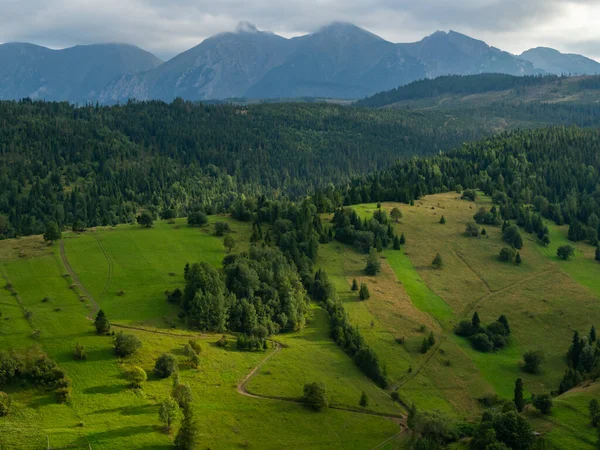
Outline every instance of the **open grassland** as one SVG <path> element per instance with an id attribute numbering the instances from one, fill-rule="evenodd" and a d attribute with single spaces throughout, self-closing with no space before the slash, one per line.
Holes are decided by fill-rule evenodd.
<path id="1" fill-rule="evenodd" d="M 411 362 L 412 374 L 391 373 L 400 376 L 394 384 L 405 401 L 415 401 L 421 408 L 435 408 L 475 417 L 482 408 L 475 399 L 494 393 L 505 399 L 512 398 L 515 378 L 522 377 L 525 382 L 526 395 L 556 390 L 566 367 L 565 357 L 574 329 L 586 334 L 591 325 L 600 323 L 600 288 L 599 265 L 594 259 L 594 248 L 586 244 L 578 244 L 575 258 L 570 261 L 558 261 L 555 248 L 566 243 L 567 227 L 550 226 L 552 244 L 546 248 L 537 244 L 534 237 L 522 231 L 525 245 L 520 252 L 523 260 L 520 266 L 500 262 L 497 255 L 506 244 L 502 240 L 500 227 L 484 225 L 488 237 L 470 238 L 465 235 L 465 226 L 481 206 L 488 208 L 492 206 L 489 198 L 481 195 L 476 202 L 463 201 L 455 192 L 424 197 L 413 205 L 383 203 L 382 209 L 389 211 L 397 205 L 405 215 L 395 227 L 398 234 L 404 231 L 407 241 L 402 251 L 384 250 L 382 273 L 373 278 L 357 274 L 364 266 L 364 257 L 338 243 L 329 244 L 324 252 L 323 267 L 340 278 L 339 286 L 347 291 L 352 277 L 366 282 L 375 294 L 368 301 L 346 303 L 351 319 L 360 324 L 361 314 L 371 313 L 362 323 L 369 320 L 381 327 L 380 334 L 409 332 L 412 324 L 402 323 L 402 313 L 392 314 L 384 305 L 394 305 L 396 309 L 411 310 L 412 323 L 422 323 L 434 330 L 437 342 L 433 352 L 425 358 L 408 350 L 408 356 L 387 350 L 365 331 L 365 336 L 389 367 Z M 493 353 L 482 353 L 474 350 L 468 340 L 454 335 L 452 331 L 458 320 L 469 319 L 476 310 L 486 325 L 505 313 L 511 325 L 512 333 L 508 347 Z M 560 448 L 576 448 L 566 443 L 589 442 L 590 430 L 573 418 L 567 394 L 557 398 L 557 410 L 544 425 L 538 420 L 533 423 L 543 431 L 549 431 L 549 441 Z M 540 374 L 532 375 L 522 371 L 522 355 L 529 350 L 542 350 L 546 357 Z M 378 292 L 378 285 L 389 283 L 389 267 L 403 288 L 403 295 L 388 289 Z M 374 203 L 353 206 L 361 217 L 370 218 L 377 207 Z M 442 255 L 444 266 L 441 270 L 432 269 L 431 262 L 438 252 Z M 336 257 L 344 260 L 342 272 L 336 271 Z M 447 224 L 438 223 L 443 214 Z M 415 308 L 426 317 L 414 315 Z"/>
<path id="2" fill-rule="evenodd" d="M 183 285 L 183 264 L 204 260 L 218 267 L 226 254 L 221 238 L 214 237 L 211 224 L 202 229 L 189 228 L 179 220 L 176 224 L 157 222 L 152 230 L 127 225 L 65 236 L 65 252 L 77 278 L 93 298 L 85 295 L 63 265 L 58 243 L 51 247 L 41 243 L 40 237 L 0 242 L 0 261 L 5 278 L 0 295 L 0 345 L 1 349 L 34 347 L 46 352 L 65 369 L 73 384 L 72 400 L 64 405 L 56 404 L 53 393 L 17 383 L 6 388 L 14 400 L 14 413 L 0 420 L 0 446 L 11 449 L 46 448 L 47 443 L 53 448 L 170 448 L 173 437 L 163 433 L 158 417 L 158 405 L 170 392 L 172 380 L 159 380 L 152 372 L 155 359 L 164 352 L 174 353 L 180 361 L 181 380 L 191 386 L 194 396 L 194 407 L 200 430 L 200 448 L 253 448 L 268 449 L 291 448 L 373 448 L 399 432 L 397 423 L 383 417 L 330 409 L 316 414 L 296 402 L 248 397 L 237 392 L 238 383 L 273 351 L 250 353 L 237 351 L 234 344 L 226 350 L 214 345 L 219 336 L 202 336 L 184 331 L 163 328 L 176 322 L 176 309 L 165 301 L 164 290 Z M 287 379 L 282 392 L 286 395 L 300 397 L 304 381 L 323 381 L 331 390 L 335 402 L 356 404 L 362 391 L 368 392 L 373 410 L 401 412 L 382 391 L 378 390 L 327 337 L 326 318 L 317 307 L 310 326 L 300 334 L 281 337 L 291 345 L 269 360 L 275 363 L 280 355 L 285 363 L 272 369 L 275 378 L 279 367 L 287 367 L 291 376 L 305 374 L 304 378 Z M 143 343 L 141 350 L 131 358 L 119 359 L 114 356 L 111 337 L 97 335 L 87 316 L 94 307 L 95 299 L 115 324 L 133 325 L 142 329 L 124 331 L 137 335 Z M 199 370 L 185 367 L 182 350 L 189 337 L 200 338 L 202 349 Z M 141 391 L 129 388 L 125 375 L 132 366 L 141 366 L 149 375 Z M 247 242 L 247 226 L 222 217 L 218 220 L 230 221 L 237 242 Z M 75 361 L 72 356 L 76 342 L 85 345 L 88 361 Z M 399 441 L 395 438 L 380 448 L 395 448 Z M 302 358 L 304 366 L 295 367 L 296 357 Z M 270 377 L 262 373 L 257 378 L 257 390 L 261 390 L 260 376 Z M 40 331 L 37 340 L 31 336 L 34 330 Z M 24 318 L 24 310 L 30 311 L 29 321 Z M 338 370 L 328 371 L 330 362 Z M 274 388 L 267 381 L 265 391 Z"/>

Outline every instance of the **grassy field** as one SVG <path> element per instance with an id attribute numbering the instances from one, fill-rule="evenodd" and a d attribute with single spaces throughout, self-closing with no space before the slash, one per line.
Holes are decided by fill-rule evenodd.
<path id="1" fill-rule="evenodd" d="M 58 243 L 49 248 L 39 237 L 0 242 L 0 261 L 7 288 L 0 290 L 0 309 L 3 313 L 0 329 L 0 348 L 25 348 L 34 346 L 46 352 L 64 368 L 73 382 L 72 400 L 64 405 L 56 404 L 53 394 L 25 385 L 11 385 L 7 389 L 14 399 L 14 413 L 0 421 L 0 447 L 5 448 L 46 448 L 48 441 L 52 448 L 170 448 L 173 436 L 164 435 L 158 417 L 158 404 L 170 393 L 171 379 L 159 380 L 151 373 L 155 360 L 162 352 L 172 352 L 183 362 L 182 349 L 188 338 L 185 331 L 169 329 L 176 324 L 176 309 L 166 302 L 164 290 L 183 285 L 183 267 L 186 262 L 207 261 L 218 267 L 226 253 L 221 239 L 212 235 L 212 223 L 201 229 L 189 228 L 180 221 L 170 224 L 160 221 L 151 229 L 125 225 L 77 234 L 65 234 L 65 252 L 78 278 L 115 324 L 133 325 L 147 330 L 125 331 L 138 335 L 144 346 L 135 356 L 121 360 L 113 355 L 111 337 L 96 335 L 91 322 L 86 318 L 94 303 L 77 288 L 62 263 Z M 386 418 L 330 409 L 317 414 L 294 402 L 245 397 L 236 392 L 237 384 L 257 365 L 268 356 L 268 352 L 250 353 L 217 347 L 214 343 L 220 336 L 203 336 L 200 368 L 196 371 L 181 365 L 181 379 L 190 385 L 195 396 L 194 406 L 200 429 L 200 448 L 258 448 L 262 449 L 297 448 L 372 448 L 399 432 L 398 425 Z M 328 340 L 322 310 L 315 309 L 311 325 L 300 334 L 282 337 L 291 345 L 273 358 L 273 378 L 278 377 L 278 357 L 282 357 L 284 367 L 303 354 L 304 377 L 288 380 L 282 391 L 285 395 L 300 397 L 304 380 L 324 382 L 331 390 L 335 402 L 356 404 L 362 391 L 368 392 L 373 410 L 401 412 L 388 397 L 355 368 L 350 359 Z M 131 366 L 142 366 L 150 377 L 141 391 L 130 389 L 124 375 Z M 248 242 L 248 227 L 221 217 L 210 219 L 230 222 L 239 243 Z M 72 354 L 76 343 L 84 344 L 88 357 L 87 361 L 74 361 Z M 256 390 L 270 392 L 271 384 L 261 382 L 262 372 L 256 379 Z M 29 321 L 24 319 L 24 308 L 32 313 Z M 330 359 L 337 370 L 326 370 Z M 38 339 L 31 338 L 34 330 L 41 332 Z M 291 372 L 295 377 L 302 367 Z"/>
<path id="2" fill-rule="evenodd" d="M 403 218 L 395 227 L 398 233 L 404 232 L 407 242 L 401 251 L 384 250 L 382 273 L 373 279 L 362 277 L 378 294 L 365 302 L 351 301 L 346 304 L 351 319 L 358 324 L 375 323 L 379 336 L 410 334 L 417 322 L 435 331 L 439 347 L 432 356 L 424 359 L 409 344 L 405 353 L 392 350 L 392 345 L 364 330 L 365 337 L 389 367 L 403 367 L 411 363 L 412 373 L 391 372 L 403 399 L 424 408 L 434 408 L 475 418 L 483 408 L 475 399 L 494 392 L 506 400 L 512 398 L 515 378 L 524 378 L 526 393 L 544 393 L 556 389 L 566 367 L 565 357 L 574 328 L 586 334 L 591 325 L 600 323 L 600 289 L 599 264 L 593 260 L 594 247 L 578 243 L 575 259 L 565 262 L 556 258 L 556 247 L 566 244 L 567 227 L 550 226 L 552 244 L 546 248 L 538 245 L 533 237 L 523 232 L 525 246 L 520 252 L 524 262 L 519 266 L 500 262 L 497 256 L 503 244 L 500 227 L 486 226 L 487 237 L 469 238 L 464 233 L 465 225 L 480 207 L 491 207 L 490 199 L 481 195 L 476 203 L 461 200 L 455 192 L 424 197 L 413 205 L 385 203 L 381 207 L 388 212 L 397 205 L 403 212 Z M 473 349 L 468 341 L 453 334 L 452 330 L 458 321 L 469 318 L 477 310 L 484 324 L 494 321 L 503 313 L 507 316 L 513 330 L 508 348 L 492 353 L 482 353 Z M 556 418 L 543 422 L 537 420 L 533 423 L 548 434 L 548 442 L 558 448 L 575 448 L 564 445 L 570 442 L 589 442 L 589 429 L 582 428 L 573 417 L 568 395 L 557 398 Z M 348 281 L 362 269 L 355 251 L 333 242 L 324 253 L 323 268 L 337 277 L 342 293 L 348 290 Z M 521 369 L 523 354 L 529 350 L 543 350 L 545 360 L 541 374 L 529 375 Z M 371 217 L 378 205 L 364 204 L 353 207 L 361 217 Z M 432 269 L 431 262 L 438 252 L 442 255 L 444 266 L 441 270 Z M 402 286 L 402 295 L 390 288 L 394 282 Z M 393 314 L 389 304 L 403 313 Z M 342 270 L 335 258 L 343 258 Z M 438 223 L 443 214 L 447 224 Z M 378 292 L 379 285 L 390 286 Z M 417 317 L 415 310 L 425 315 Z"/>

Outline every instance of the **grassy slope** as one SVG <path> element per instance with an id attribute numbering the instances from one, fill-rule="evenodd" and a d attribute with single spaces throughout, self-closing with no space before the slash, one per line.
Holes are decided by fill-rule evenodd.
<path id="1" fill-rule="evenodd" d="M 171 380 L 155 380 L 151 373 L 155 358 L 166 350 L 179 355 L 186 338 L 137 332 L 144 345 L 138 355 L 121 363 L 113 356 L 110 337 L 97 336 L 86 316 L 90 302 L 80 300 L 78 293 L 68 287 L 72 280 L 62 277 L 65 271 L 58 254 L 58 246 L 46 247 L 38 236 L 17 241 L 5 241 L 0 244 L 0 261 L 7 276 L 22 299 L 25 307 L 34 312 L 30 324 L 25 321 L 14 296 L 4 289 L 0 295 L 2 312 L 11 319 L 0 324 L 0 343 L 3 348 L 39 345 L 66 370 L 73 381 L 73 399 L 68 405 L 56 405 L 52 394 L 13 385 L 8 389 L 14 397 L 16 411 L 0 423 L 0 445 L 7 448 L 44 447 L 47 436 L 51 445 L 85 447 L 89 441 L 96 448 L 168 448 L 172 440 L 160 431 L 156 405 L 170 392 Z M 236 392 L 236 385 L 266 354 L 240 352 L 220 349 L 212 344 L 217 336 L 203 342 L 200 370 L 182 370 L 182 379 L 190 384 L 196 397 L 195 406 L 200 425 L 201 445 L 213 448 L 281 448 L 286 446 L 324 448 L 371 448 L 397 432 L 397 425 L 387 419 L 331 410 L 317 415 L 294 403 L 243 397 Z M 113 321 L 128 322 L 164 323 L 157 317 L 167 317 L 169 324 L 175 311 L 165 302 L 163 290 L 182 284 L 181 269 L 186 260 L 192 262 L 204 259 L 218 266 L 225 253 L 220 240 L 195 229 L 170 225 L 160 222 L 150 231 L 127 225 L 67 238 L 67 254 L 75 270 L 93 295 L 101 297 L 102 306 Z M 133 365 L 141 365 L 150 375 L 142 392 L 135 392 L 127 387 L 123 372 Z M 372 384 L 354 370 L 351 393 L 370 389 Z M 84 362 L 72 361 L 72 351 L 77 341 L 87 346 L 88 360 Z M 112 278 L 107 288 L 108 263 L 95 236 L 101 240 L 113 264 Z M 244 241 L 247 230 L 243 225 L 235 224 L 236 238 Z M 32 328 L 41 330 L 41 338 L 37 343 L 30 338 Z M 330 351 L 344 365 L 350 364 L 340 352 Z M 342 396 L 344 381 L 337 379 L 332 383 L 337 384 Z M 385 403 L 385 397 L 380 394 L 377 402 Z M 169 271 L 178 271 L 177 276 L 170 276 Z M 46 296 L 50 297 L 50 302 L 40 302 Z M 125 296 L 115 295 L 122 288 Z M 300 383 L 293 391 L 302 390 Z M 318 375 L 325 375 L 319 366 Z"/>

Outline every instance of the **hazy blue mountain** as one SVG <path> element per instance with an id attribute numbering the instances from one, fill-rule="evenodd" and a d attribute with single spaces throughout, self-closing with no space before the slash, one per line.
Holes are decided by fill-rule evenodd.
<path id="1" fill-rule="evenodd" d="M 529 61 L 537 68 L 553 74 L 560 74 L 587 75 L 600 74 L 600 63 L 584 56 L 577 54 L 568 54 L 562 53 L 554 49 L 545 47 L 538 47 L 526 51 L 519 55 L 519 58 Z"/>
<path id="2" fill-rule="evenodd" d="M 443 75 L 471 75 L 485 73 L 524 75 L 552 73 L 600 74 L 600 64 L 581 55 L 565 55 L 551 49 L 533 49 L 516 56 L 454 31 L 446 32 L 439 31 L 417 42 L 398 44 L 387 41 L 363 29 L 348 23 L 332 23 L 308 35 L 287 39 L 269 32 L 260 31 L 252 24 L 241 22 L 235 31 L 216 35 L 162 64 L 156 57 L 136 47 L 118 44 L 79 46 L 57 51 L 29 44 L 15 43 L 0 45 L 0 100 L 27 97 L 51 100 L 96 101 L 107 103 L 123 102 L 131 98 L 140 100 L 157 99 L 169 101 L 177 97 L 193 100 L 308 98 L 359 99 L 425 78 L 433 78 Z"/>
<path id="3" fill-rule="evenodd" d="M 289 40 L 293 50 L 284 63 L 270 70 L 262 80 L 248 90 L 247 97 L 266 98 L 280 97 L 285 98 L 302 96 L 344 98 L 358 98 L 426 76 L 423 65 L 401 48 L 363 29 L 347 23 L 334 23 L 321 29 L 317 32 Z"/>
<path id="4" fill-rule="evenodd" d="M 253 25 L 243 22 L 238 25 L 235 32 L 223 33 L 207 39 L 197 46 L 175 57 L 154 70 L 146 73 L 134 76 L 125 76 L 107 86 L 99 96 L 101 102 L 113 102 L 129 98 L 170 100 L 180 97 L 190 100 L 219 99 L 244 96 L 247 90 L 256 83 L 272 68 L 283 63 L 291 48 L 288 40 L 272 33 L 258 31 Z"/>
<path id="5" fill-rule="evenodd" d="M 8 43 L 0 45 L 0 99 L 18 99 L 26 97 L 49 100 L 68 100 L 74 102 L 83 102 L 96 99 L 101 89 L 114 78 L 127 74 L 131 74 L 153 69 L 160 65 L 161 61 L 153 55 L 137 47 L 124 44 L 104 44 L 77 46 L 61 50 L 53 50 L 43 47 L 25 43 Z"/>
<path id="6" fill-rule="evenodd" d="M 482 73 L 501 73 L 513 75 L 527 75 L 539 73 L 543 73 L 543 70 L 536 69 L 531 62 L 522 60 L 509 53 L 490 46 L 484 42 L 453 31 L 447 32 L 439 31 L 418 42 L 409 44 L 397 44 L 402 48 L 421 62 L 425 67 L 427 78 L 434 78 L 439 76 L 456 74 L 461 75 L 470 75 Z"/>

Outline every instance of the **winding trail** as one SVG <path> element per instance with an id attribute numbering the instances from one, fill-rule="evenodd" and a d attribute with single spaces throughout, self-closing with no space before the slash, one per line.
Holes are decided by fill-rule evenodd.
<path id="1" fill-rule="evenodd" d="M 289 402 L 299 404 L 303 402 L 300 398 L 273 396 L 252 393 L 247 390 L 247 385 L 257 373 L 267 362 L 281 351 L 283 347 L 281 343 L 271 339 L 274 345 L 275 349 L 256 365 L 236 386 L 236 390 L 239 394 L 250 398 L 259 399 L 264 399 Z M 400 427 L 400 431 L 371 449 L 372 450 L 379 450 L 406 431 L 405 415 L 380 412 L 341 405 L 330 405 L 329 409 L 344 411 L 365 415 L 385 418 L 394 422 Z M 60 254 L 62 262 L 72 279 L 74 284 L 87 296 L 92 306 L 92 311 L 85 317 L 91 321 L 99 309 L 99 305 L 91 294 L 81 282 L 68 260 L 65 250 L 64 241 L 60 240 Z M 141 327 L 111 323 L 111 327 L 140 331 L 155 334 L 176 337 L 195 337 L 190 334 L 174 333 Z M 100 240 L 96 237 L 101 248 L 109 264 L 109 272 L 107 281 L 104 288 L 103 295 L 107 289 L 112 277 L 112 263 L 109 255 Z M 205 340 L 215 336 L 202 334 L 194 336 Z"/>

